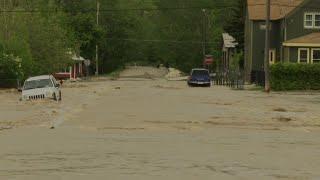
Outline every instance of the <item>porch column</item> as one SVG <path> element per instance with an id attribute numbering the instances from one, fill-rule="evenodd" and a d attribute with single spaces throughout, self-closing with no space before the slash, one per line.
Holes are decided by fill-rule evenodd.
<path id="1" fill-rule="evenodd" d="M 77 68 L 75 63 L 73 69 L 74 69 L 73 72 L 73 78 L 76 79 L 76 74 Z"/>
<path id="2" fill-rule="evenodd" d="M 69 70 L 69 78 L 72 79 L 72 67 L 70 65 Z"/>

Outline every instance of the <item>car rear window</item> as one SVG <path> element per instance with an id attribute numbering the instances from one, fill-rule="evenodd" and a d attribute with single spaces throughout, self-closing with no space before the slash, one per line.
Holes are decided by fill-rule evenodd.
<path id="1" fill-rule="evenodd" d="M 209 72 L 205 70 L 194 70 L 192 73 L 193 76 L 205 76 L 209 75 Z"/>

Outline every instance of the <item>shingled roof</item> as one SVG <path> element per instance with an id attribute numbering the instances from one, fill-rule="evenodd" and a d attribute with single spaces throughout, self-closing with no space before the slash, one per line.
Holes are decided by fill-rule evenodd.
<path id="1" fill-rule="evenodd" d="M 271 0 L 271 20 L 276 20 L 284 18 L 285 16 L 291 12 L 303 2 L 306 0 Z M 264 20 L 266 17 L 266 0 L 247 0 L 249 17 L 250 20 Z"/>
<path id="2" fill-rule="evenodd" d="M 293 39 L 287 41 L 283 43 L 284 46 L 299 47 L 320 47 L 320 32 L 313 32 L 315 33 L 306 34 L 308 35 L 303 36 Z"/>

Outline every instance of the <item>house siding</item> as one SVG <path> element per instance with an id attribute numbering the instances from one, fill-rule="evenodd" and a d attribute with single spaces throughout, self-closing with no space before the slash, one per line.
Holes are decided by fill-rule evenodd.
<path id="1" fill-rule="evenodd" d="M 279 38 L 280 40 L 282 36 L 281 25 L 281 21 L 275 21 L 272 23 L 274 27 L 273 28 L 271 31 L 270 44 L 270 46 L 271 48 L 276 50 L 276 62 L 279 62 L 281 60 L 281 56 L 279 55 L 283 54 L 281 52 L 282 41 L 279 41 Z"/>
<path id="2" fill-rule="evenodd" d="M 289 50 L 290 55 L 290 59 L 289 62 L 296 63 L 298 62 L 298 48 L 296 47 L 291 47 Z"/>
<path id="3" fill-rule="evenodd" d="M 304 17 L 305 13 L 309 12 L 314 13 L 320 13 L 320 0 L 307 0 L 303 5 L 295 10 L 289 15 L 286 17 L 284 21 L 286 26 L 286 37 L 283 37 L 287 40 L 290 40 L 296 38 L 315 32 L 320 32 L 320 29 L 306 29 L 304 26 Z M 299 47 L 287 47 L 288 49 L 289 54 L 288 55 L 287 53 L 283 60 L 287 60 L 288 62 L 297 63 L 298 61 L 298 51 Z"/>
<path id="4" fill-rule="evenodd" d="M 265 24 L 265 21 L 253 21 L 253 46 L 252 69 L 254 71 L 259 71 L 263 70 L 264 64 L 264 59 L 265 39 L 265 30 L 260 27 Z M 283 43 L 278 40 L 281 38 L 281 31 L 280 29 L 281 25 L 281 21 L 272 21 L 271 23 L 270 42 L 270 49 L 275 49 L 276 51 L 276 61 L 280 61 L 281 49 L 281 44 Z"/>
<path id="5" fill-rule="evenodd" d="M 290 62 L 290 48 L 288 47 L 284 47 L 283 50 L 283 57 L 282 61 L 285 62 Z"/>
<path id="6" fill-rule="evenodd" d="M 265 31 L 260 29 L 260 25 L 264 22 L 262 21 L 253 21 L 253 30 L 252 39 L 253 37 L 252 45 L 253 49 L 251 50 L 253 51 L 252 58 L 252 70 L 254 71 L 258 71 L 263 69 L 264 48 L 265 40 Z"/>
<path id="7" fill-rule="evenodd" d="M 245 68 L 245 80 L 248 82 L 250 82 L 251 78 L 252 64 L 252 36 L 251 38 L 252 32 L 252 21 L 249 20 L 248 11 L 246 13 L 245 30 L 245 46 L 244 48 L 245 60 L 244 64 Z"/>
<path id="8" fill-rule="evenodd" d="M 278 43 L 279 51 L 279 55 L 278 62 L 285 62 L 286 50 L 282 45 L 285 40 L 286 42 L 286 20 L 284 19 L 280 20 L 279 21 L 279 32 L 280 30 L 279 35 Z"/>
<path id="9" fill-rule="evenodd" d="M 272 29 L 270 33 L 270 48 L 276 50 L 276 62 L 287 62 L 298 63 L 298 51 L 299 47 L 284 47 L 283 42 L 309 34 L 313 32 L 320 32 L 320 29 L 306 29 L 304 26 L 304 16 L 306 12 L 320 13 L 320 0 L 306 0 L 301 5 L 285 17 L 283 19 L 271 21 Z M 246 47 L 245 48 L 246 66 L 245 66 L 247 75 L 253 72 L 258 71 L 263 71 L 264 63 L 265 29 L 261 29 L 260 26 L 266 22 L 263 20 L 250 20 L 247 16 L 246 23 L 246 43 L 245 41 Z"/>
<path id="10" fill-rule="evenodd" d="M 313 32 L 319 32 L 320 30 L 320 29 L 305 29 L 304 26 L 304 14 L 307 12 L 319 12 L 320 14 L 320 0 L 306 0 L 310 2 L 308 2 L 303 5 L 295 10 L 291 14 L 286 17 L 287 34 L 286 39 L 288 40 L 296 38 L 309 34 Z"/>

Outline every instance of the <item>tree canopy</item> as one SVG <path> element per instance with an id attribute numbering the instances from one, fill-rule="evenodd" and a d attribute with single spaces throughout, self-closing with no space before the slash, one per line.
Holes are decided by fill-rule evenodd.
<path id="1" fill-rule="evenodd" d="M 235 22 L 237 27 L 241 26 L 242 21 L 236 21 L 239 16 L 239 5 L 233 1 L 217 0 L 160 0 L 156 1 L 140 0 L 99 0 L 100 8 L 99 25 L 96 24 L 96 1 L 88 0 L 2 0 L 0 21 L 2 25 L 0 29 L 0 50 L 3 58 L 7 55 L 21 59 L 20 68 L 22 78 L 32 75 L 44 74 L 56 72 L 72 63 L 69 52 L 71 51 L 93 61 L 95 60 L 95 44 L 99 45 L 99 56 L 100 72 L 105 73 L 112 71 L 128 63 L 137 62 L 143 64 L 168 64 L 187 72 L 192 68 L 201 66 L 204 54 L 210 54 L 219 60 L 221 45 L 221 34 L 225 29 L 233 31 L 238 34 L 237 39 L 241 40 L 243 29 L 237 31 L 226 22 Z M 0 68 L 5 67 L 0 64 Z"/>

